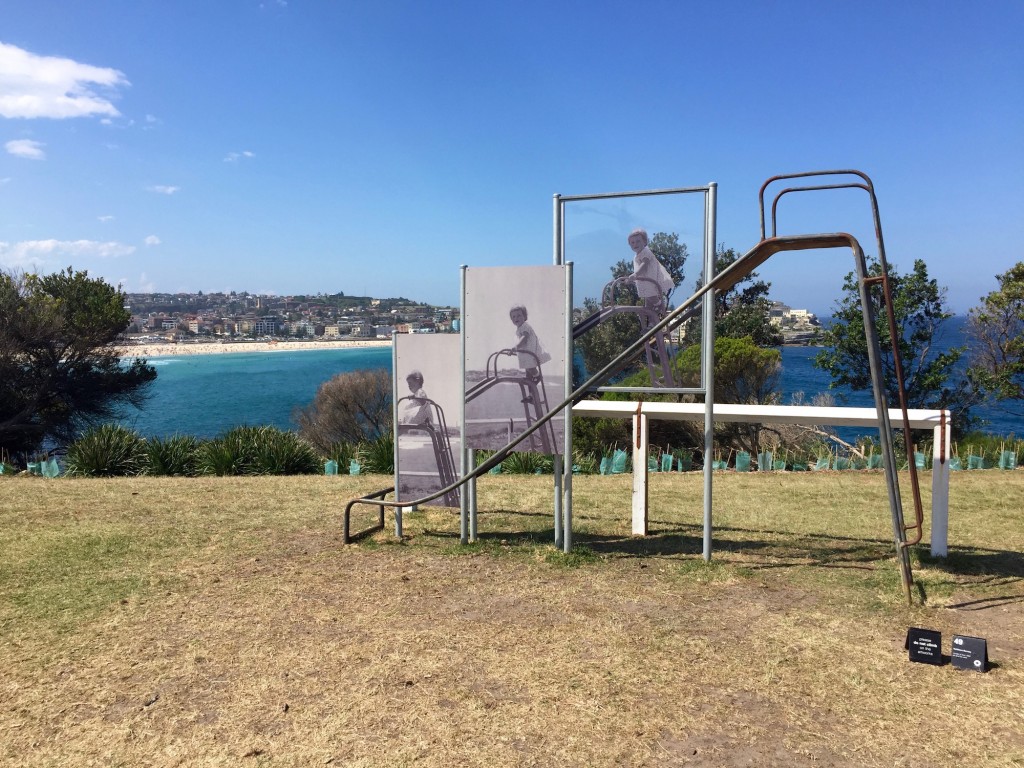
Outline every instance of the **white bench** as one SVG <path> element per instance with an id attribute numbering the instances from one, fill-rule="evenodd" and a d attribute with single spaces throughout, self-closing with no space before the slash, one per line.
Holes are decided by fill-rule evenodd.
<path id="1" fill-rule="evenodd" d="M 636 535 L 647 535 L 648 428 L 649 419 L 703 421 L 706 407 L 700 403 L 680 403 L 585 400 L 572 407 L 573 415 L 594 418 L 628 418 L 633 420 L 633 467 L 632 532 Z M 878 412 L 873 407 L 835 407 L 716 404 L 712 407 L 714 421 L 772 424 L 809 424 L 839 426 L 878 427 Z M 933 439 L 931 531 L 930 547 L 932 556 L 947 556 L 950 436 L 950 415 L 948 410 L 913 409 L 908 411 L 909 425 L 912 429 L 933 429 Z M 898 409 L 889 409 L 889 415 L 892 426 L 902 427 L 902 412 Z"/>

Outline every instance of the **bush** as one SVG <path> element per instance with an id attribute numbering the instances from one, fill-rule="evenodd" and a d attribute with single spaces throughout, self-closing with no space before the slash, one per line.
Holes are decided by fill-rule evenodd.
<path id="1" fill-rule="evenodd" d="M 191 477 L 199 474 L 198 452 L 201 444 L 199 440 L 192 436 L 176 435 L 166 439 L 152 438 L 147 441 L 146 447 L 148 458 L 147 474 L 158 476 L 184 476 Z"/>
<path id="2" fill-rule="evenodd" d="M 264 427 L 258 437 L 252 459 L 251 473 L 265 475 L 286 475 L 317 474 L 323 471 L 320 455 L 313 447 L 292 432 L 279 430 L 272 427 Z"/>
<path id="3" fill-rule="evenodd" d="M 342 441 L 332 445 L 330 449 L 325 455 L 327 459 L 337 462 L 339 474 L 349 474 L 350 462 L 357 458 L 357 447 L 347 442 Z"/>
<path id="4" fill-rule="evenodd" d="M 389 432 L 372 440 L 361 443 L 358 448 L 357 457 L 362 472 L 374 474 L 394 474 L 394 442 L 393 435 Z"/>
<path id="5" fill-rule="evenodd" d="M 66 461 L 68 475 L 84 477 L 132 476 L 143 474 L 148 466 L 147 444 L 144 438 L 134 431 L 115 424 L 105 424 L 90 429 L 80 438 L 69 446 Z"/>
<path id="6" fill-rule="evenodd" d="M 315 474 L 322 471 L 321 461 L 317 452 L 294 433 L 267 426 L 261 427 L 242 426 L 234 428 L 223 435 L 202 444 L 197 452 L 198 468 L 202 474 L 221 476 L 238 475 L 274 475 Z"/>
<path id="7" fill-rule="evenodd" d="M 593 453 L 585 452 L 574 450 L 573 463 L 573 471 L 578 474 L 585 474 L 583 475 L 596 474 L 599 472 L 599 461 Z"/>
<path id="8" fill-rule="evenodd" d="M 383 368 L 339 374 L 321 385 L 312 403 L 304 408 L 297 408 L 292 416 L 300 428 L 298 433 L 324 455 L 329 455 L 333 447 L 340 442 L 355 444 L 373 440 L 392 431 L 392 401 L 391 374 Z"/>
<path id="9" fill-rule="evenodd" d="M 502 463 L 502 472 L 509 474 L 550 474 L 553 470 L 553 463 L 550 456 L 535 453 L 517 452 L 509 455 Z"/>

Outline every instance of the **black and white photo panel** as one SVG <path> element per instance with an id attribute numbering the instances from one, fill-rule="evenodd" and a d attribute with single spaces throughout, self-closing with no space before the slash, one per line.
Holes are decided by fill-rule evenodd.
<path id="1" fill-rule="evenodd" d="M 537 266 L 533 267 L 495 267 L 467 269 L 464 301 L 466 427 L 467 447 L 474 449 L 500 450 L 541 420 L 563 400 L 567 373 L 566 348 L 566 266 Z M 559 414 L 517 445 L 514 450 L 547 454 L 562 453 L 565 416 Z"/>
<path id="2" fill-rule="evenodd" d="M 418 499 L 451 485 L 461 476 L 459 461 L 461 446 L 461 344 L 459 334 L 398 334 L 393 337 L 395 348 L 394 395 L 396 399 L 396 413 L 395 436 L 397 448 L 396 479 L 396 499 L 400 501 Z M 459 507 L 458 490 L 453 490 L 428 504 Z"/>

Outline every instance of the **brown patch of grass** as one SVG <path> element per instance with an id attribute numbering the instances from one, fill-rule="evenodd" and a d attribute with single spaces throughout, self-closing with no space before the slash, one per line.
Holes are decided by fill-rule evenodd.
<path id="1" fill-rule="evenodd" d="M 347 548 L 338 542 L 344 501 L 388 484 L 374 477 L 75 480 L 0 480 L 0 702 L 0 762 L 16 765 L 83 764 L 168 765 L 204 764 L 405 766 L 410 765 L 1018 765 L 1024 761 L 1024 578 L 1020 472 L 953 476 L 950 561 L 924 560 L 916 574 L 928 600 L 923 606 L 905 607 L 895 570 L 884 484 L 878 475 L 725 475 L 715 483 L 716 559 L 701 561 L 701 476 L 656 477 L 651 495 L 653 535 L 643 540 L 629 536 L 629 478 L 575 478 L 576 539 L 584 555 L 568 561 L 551 546 L 550 477 L 488 477 L 480 486 L 480 545 L 460 547 L 457 514 L 432 507 L 405 517 L 407 540 L 397 545 L 390 530 Z M 911 624 L 940 629 L 947 649 L 953 632 L 988 637 L 995 669 L 984 675 L 908 663 L 901 643 Z"/>

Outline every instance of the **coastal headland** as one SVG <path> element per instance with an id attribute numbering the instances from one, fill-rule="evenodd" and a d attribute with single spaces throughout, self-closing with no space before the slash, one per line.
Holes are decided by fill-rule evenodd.
<path id="1" fill-rule="evenodd" d="M 390 339 L 347 339 L 341 340 L 307 341 L 245 341 L 194 343 L 158 343 L 126 344 L 120 346 L 121 356 L 129 358 L 138 357 L 147 359 L 161 357 L 219 354 L 338 349 L 350 349 L 372 347 L 389 347 L 391 343 Z"/>

